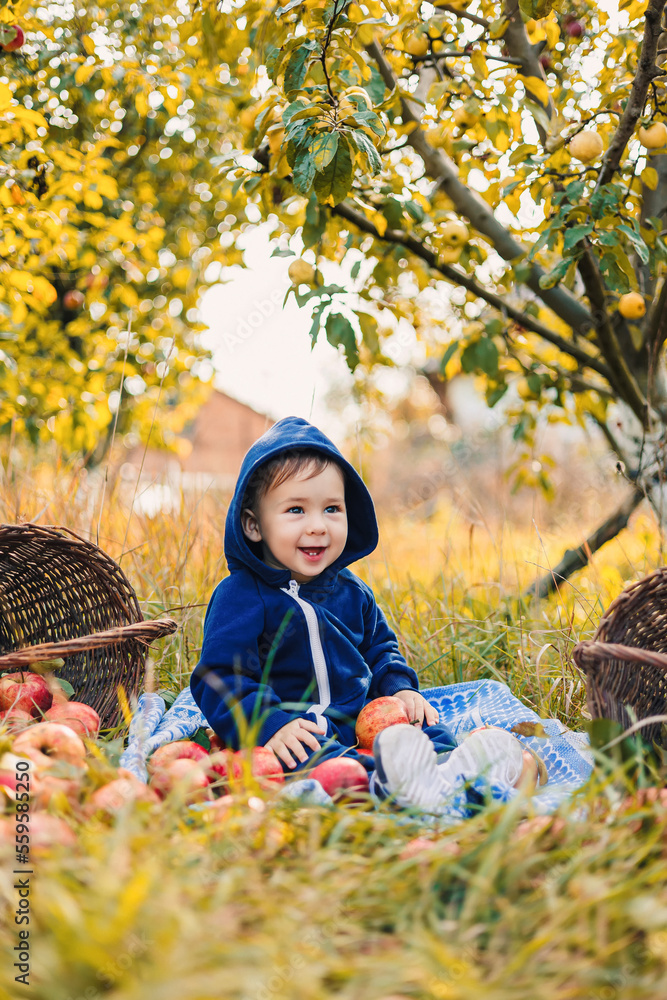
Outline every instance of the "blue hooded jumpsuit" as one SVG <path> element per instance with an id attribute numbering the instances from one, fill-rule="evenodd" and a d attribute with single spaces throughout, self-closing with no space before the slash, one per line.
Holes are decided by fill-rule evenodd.
<path id="1" fill-rule="evenodd" d="M 349 750 L 356 742 L 354 726 L 357 715 L 368 701 L 406 689 L 419 689 L 417 674 L 408 665 L 370 587 L 346 567 L 372 552 L 378 543 L 378 528 L 372 499 L 361 477 L 323 433 L 300 417 L 283 418 L 253 444 L 244 459 L 226 520 L 224 548 L 229 574 L 216 587 L 206 611 L 201 658 L 191 677 L 191 693 L 211 726 L 227 747 L 237 749 L 244 737 L 244 726 L 254 722 L 252 733 L 258 745 L 264 745 L 281 727 L 300 715 L 326 727 L 326 737 L 315 734 L 322 747 L 315 761 L 298 762 L 296 771 L 342 752 L 359 760 L 371 772 L 374 766 L 372 757 Z M 242 501 L 250 477 L 262 463 L 294 448 L 316 449 L 337 463 L 344 475 L 348 530 L 345 549 L 333 563 L 307 583 L 296 583 L 289 569 L 274 568 L 261 561 L 261 546 L 246 539 L 241 522 Z M 456 742 L 444 725 L 424 727 L 438 753 L 452 750 Z M 310 758 L 316 751 L 304 746 Z"/>

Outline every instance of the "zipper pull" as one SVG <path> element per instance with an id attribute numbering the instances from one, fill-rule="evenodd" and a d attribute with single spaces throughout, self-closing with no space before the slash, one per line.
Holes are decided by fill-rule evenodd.
<path id="1" fill-rule="evenodd" d="M 293 579 L 290 579 L 289 584 L 289 592 L 291 596 L 297 596 L 298 594 L 299 585 L 297 581 Z"/>

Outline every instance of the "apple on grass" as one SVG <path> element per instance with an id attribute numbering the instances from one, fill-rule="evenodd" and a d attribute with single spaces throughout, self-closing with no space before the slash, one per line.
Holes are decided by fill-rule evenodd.
<path id="1" fill-rule="evenodd" d="M 180 740 L 161 745 L 153 753 L 147 761 L 148 772 L 153 773 L 166 764 L 179 759 L 190 759 L 196 761 L 202 761 L 209 758 L 209 752 L 198 743 L 188 740 Z"/>
<path id="2" fill-rule="evenodd" d="M 150 786 L 162 800 L 172 792 L 180 792 L 187 803 L 209 800 L 212 796 L 209 778 L 200 762 L 191 758 L 178 758 L 167 761 L 154 770 L 150 782 Z"/>
<path id="3" fill-rule="evenodd" d="M 85 765 L 86 748 L 82 740 L 70 727 L 54 722 L 42 722 L 28 727 L 16 737 L 12 746 L 13 753 L 31 760 L 39 771 L 47 768 L 60 761 L 74 765 L 83 769 Z"/>
<path id="4" fill-rule="evenodd" d="M 16 731 L 24 728 L 33 722 L 33 717 L 23 709 L 13 708 L 0 711 L 0 724 L 6 725 L 10 731 Z"/>
<path id="5" fill-rule="evenodd" d="M 368 773 L 362 764 L 352 758 L 344 756 L 338 756 L 322 761 L 309 772 L 309 776 L 317 780 L 331 797 L 338 800 L 357 801 L 363 800 L 363 793 L 369 793 L 369 778 Z"/>
<path id="6" fill-rule="evenodd" d="M 355 731 L 358 742 L 359 748 L 366 750 L 372 750 L 374 740 L 377 734 L 390 726 L 398 724 L 410 724 L 409 718 L 406 707 L 401 700 L 393 696 L 386 696 L 375 699 L 367 704 L 360 712 L 356 722 Z"/>
<path id="7" fill-rule="evenodd" d="M 12 708 L 20 709 L 27 712 L 34 717 L 39 715 L 50 708 L 53 698 L 46 681 L 38 674 L 27 671 L 20 671 L 6 674 L 0 678 L 0 711 Z"/>
<path id="8" fill-rule="evenodd" d="M 284 782 L 284 773 L 280 762 L 273 750 L 263 746 L 252 747 L 252 761 L 248 760 L 247 750 L 239 750 L 234 754 L 232 764 L 232 774 L 235 779 L 241 779 L 250 763 L 252 774 L 262 786 L 267 787 Z"/>
<path id="9" fill-rule="evenodd" d="M 114 816 L 127 806 L 139 802 L 154 804 L 160 801 L 159 796 L 155 789 L 146 785 L 134 776 L 130 777 L 124 776 L 115 779 L 97 789 L 92 795 L 86 807 L 86 814 L 90 816 L 96 813 L 101 813 L 107 816 Z"/>
<path id="10" fill-rule="evenodd" d="M 80 736 L 94 738 L 98 735 L 100 726 L 100 718 L 98 714 L 92 707 L 81 702 L 69 701 L 63 704 L 54 704 L 44 715 L 44 721 L 60 723 L 70 728 Z"/>

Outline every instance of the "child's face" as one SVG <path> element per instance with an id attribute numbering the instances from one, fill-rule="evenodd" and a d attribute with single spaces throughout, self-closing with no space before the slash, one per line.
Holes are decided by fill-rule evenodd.
<path id="1" fill-rule="evenodd" d="M 329 464 L 322 472 L 308 479 L 308 469 L 267 492 L 260 502 L 257 518 L 249 509 L 242 513 L 243 530 L 250 540 L 262 543 L 263 561 L 272 567 L 289 569 L 297 582 L 304 583 L 317 576 L 340 556 L 347 541 L 347 520 L 343 474 L 337 466 Z"/>

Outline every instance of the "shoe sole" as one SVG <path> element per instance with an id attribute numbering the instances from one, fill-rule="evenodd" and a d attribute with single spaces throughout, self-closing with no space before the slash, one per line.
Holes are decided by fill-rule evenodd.
<path id="1" fill-rule="evenodd" d="M 438 788 L 437 757 L 430 739 L 421 730 L 399 724 L 385 729 L 375 737 L 373 752 L 378 780 L 383 787 L 393 798 L 397 805 L 410 808 L 429 808 L 441 801 L 442 790 Z M 430 783 L 427 778 L 430 771 L 432 779 Z"/>

